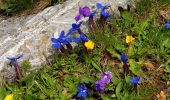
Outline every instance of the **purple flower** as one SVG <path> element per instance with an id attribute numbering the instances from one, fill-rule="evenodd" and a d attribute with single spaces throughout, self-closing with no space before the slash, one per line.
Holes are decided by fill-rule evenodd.
<path id="1" fill-rule="evenodd" d="M 101 80 L 105 83 L 107 84 L 111 82 L 110 81 L 112 77 L 112 73 L 109 71 L 105 72 L 101 73 L 100 77 L 101 75 Z"/>
<path id="2" fill-rule="evenodd" d="M 129 82 L 133 84 L 133 85 L 137 85 L 140 79 L 140 77 L 136 76 L 138 77 L 130 77 L 130 78 Z"/>
<path id="3" fill-rule="evenodd" d="M 95 82 L 95 90 L 99 92 L 104 92 L 105 86 L 106 85 L 104 81 L 103 80 L 99 80 Z"/>
<path id="4" fill-rule="evenodd" d="M 84 16 L 85 17 L 89 17 L 91 13 L 90 8 L 86 6 L 82 8 L 80 6 L 79 10 L 79 14 Z"/>
<path id="5" fill-rule="evenodd" d="M 128 61 L 128 57 L 124 54 L 121 54 L 120 57 L 123 63 L 126 63 Z"/>
<path id="6" fill-rule="evenodd" d="M 81 19 L 81 15 L 77 15 L 75 18 L 76 21 L 79 21 Z"/>
<path id="7" fill-rule="evenodd" d="M 85 17 L 90 17 L 92 14 L 92 12 L 91 12 L 89 7 L 85 6 L 86 7 L 80 7 L 79 9 L 79 13 L 75 18 L 76 21 L 79 21 L 83 15 L 84 18 Z"/>
<path id="8" fill-rule="evenodd" d="M 88 98 L 87 97 L 87 96 L 90 91 L 91 90 L 87 89 L 86 85 L 83 83 L 82 85 L 77 87 L 78 92 L 79 92 L 77 96 L 78 97 Z"/>

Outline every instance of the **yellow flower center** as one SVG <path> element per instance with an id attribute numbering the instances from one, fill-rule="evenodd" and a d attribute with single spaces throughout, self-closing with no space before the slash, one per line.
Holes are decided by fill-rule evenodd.
<path id="1" fill-rule="evenodd" d="M 90 40 L 86 41 L 88 42 L 84 42 L 86 43 L 84 44 L 87 49 L 91 49 L 91 51 L 94 47 L 94 42 Z"/>
<path id="2" fill-rule="evenodd" d="M 128 44 L 132 42 L 134 39 L 132 36 L 126 36 L 126 43 L 128 43 Z"/>
<path id="3" fill-rule="evenodd" d="M 13 100 L 13 94 L 9 94 L 11 95 L 7 95 L 4 100 Z"/>

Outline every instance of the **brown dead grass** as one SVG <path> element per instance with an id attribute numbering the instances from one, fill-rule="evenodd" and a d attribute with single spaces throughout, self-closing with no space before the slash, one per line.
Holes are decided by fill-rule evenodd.
<path id="1" fill-rule="evenodd" d="M 47 7 L 51 5 L 52 0 L 40 0 L 40 1 L 35 3 L 32 8 L 25 10 L 18 14 L 18 16 L 24 16 L 32 14 L 35 14 L 43 10 Z"/>

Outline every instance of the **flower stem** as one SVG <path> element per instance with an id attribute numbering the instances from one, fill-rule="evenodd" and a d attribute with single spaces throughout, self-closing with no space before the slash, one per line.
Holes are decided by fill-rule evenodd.
<path id="1" fill-rule="evenodd" d="M 97 29 L 97 28 L 96 24 L 93 18 L 94 17 L 89 17 L 89 23 L 90 29 L 92 29 L 95 33 Z"/>
<path id="2" fill-rule="evenodd" d="M 123 66 L 125 75 L 128 75 L 129 73 L 129 67 L 126 62 L 125 64 L 124 62 Z"/>
<path id="3" fill-rule="evenodd" d="M 137 84 L 134 84 L 134 90 L 137 94 L 138 90 Z"/>
<path id="4" fill-rule="evenodd" d="M 72 50 L 72 46 L 69 42 L 67 45 L 66 43 L 67 49 Z"/>
<path id="5" fill-rule="evenodd" d="M 60 50 L 62 53 L 66 53 L 66 51 L 64 47 L 62 46 L 60 49 Z"/>
<path id="6" fill-rule="evenodd" d="M 79 29 L 76 31 L 80 34 L 82 34 L 82 33 L 81 29 Z"/>
<path id="7" fill-rule="evenodd" d="M 103 29 L 105 29 L 107 24 L 106 21 L 107 20 L 106 17 L 105 18 L 102 14 L 101 16 L 101 24 Z"/>
<path id="8" fill-rule="evenodd" d="M 16 62 L 14 64 L 16 75 L 17 79 L 20 79 L 22 75 L 21 72 L 19 64 Z"/>

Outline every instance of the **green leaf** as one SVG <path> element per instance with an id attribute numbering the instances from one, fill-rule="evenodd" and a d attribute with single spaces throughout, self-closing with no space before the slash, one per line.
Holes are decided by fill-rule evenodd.
<path id="1" fill-rule="evenodd" d="M 130 46 L 129 44 L 128 53 L 129 58 L 130 57 L 134 56 L 135 53 L 134 46 L 132 43 Z"/>
<path id="2" fill-rule="evenodd" d="M 130 76 L 125 76 L 125 80 L 127 84 L 128 82 L 129 84 Z"/>
<path id="3" fill-rule="evenodd" d="M 4 3 L 0 5 L 0 9 L 6 10 L 9 9 L 10 5 L 8 3 Z"/>
<path id="4" fill-rule="evenodd" d="M 164 46 L 167 48 L 170 48 L 170 39 L 168 38 L 169 39 L 164 40 L 162 44 Z"/>
<path id="5" fill-rule="evenodd" d="M 3 100 L 5 98 L 6 94 L 6 89 L 2 87 L 0 87 L 0 100 Z"/>
<path id="6" fill-rule="evenodd" d="M 133 21 L 133 17 L 131 15 L 128 11 L 126 11 L 122 13 L 122 17 L 126 20 L 131 21 L 129 22 Z"/>
<path id="7" fill-rule="evenodd" d="M 141 71 L 141 67 L 139 63 L 138 63 L 132 59 L 129 59 L 130 69 L 134 74 L 140 76 Z"/>
<path id="8" fill-rule="evenodd" d="M 94 82 L 94 78 L 90 76 L 82 76 L 81 78 L 81 82 L 87 83 L 91 83 L 89 82 L 93 83 Z"/>
<path id="9" fill-rule="evenodd" d="M 98 66 L 100 65 L 98 65 L 93 61 L 91 61 L 92 66 L 99 71 L 102 72 L 101 68 Z"/>
<path id="10" fill-rule="evenodd" d="M 166 73 L 170 73 L 170 66 L 166 66 L 165 71 Z"/>
<path id="11" fill-rule="evenodd" d="M 121 92 L 123 84 L 121 81 L 117 86 L 116 89 L 116 95 L 118 99 L 119 100 L 121 100 Z"/>
<path id="12" fill-rule="evenodd" d="M 112 81 L 114 85 L 117 85 L 122 81 L 114 75 L 113 74 Z"/>

